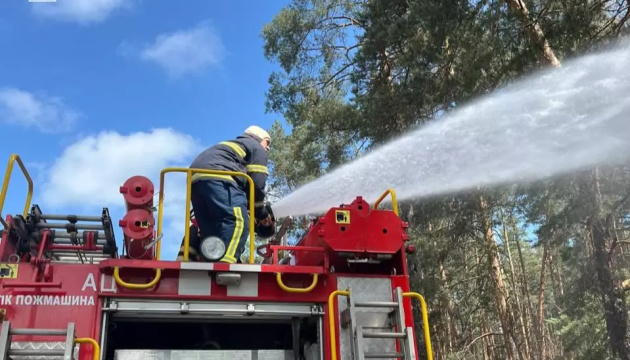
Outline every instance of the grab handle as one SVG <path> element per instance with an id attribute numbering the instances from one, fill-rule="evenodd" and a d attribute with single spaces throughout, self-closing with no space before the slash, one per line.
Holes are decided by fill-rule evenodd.
<path id="1" fill-rule="evenodd" d="M 76 338 L 73 342 L 80 344 L 88 344 L 92 345 L 93 349 L 93 360 L 99 360 L 100 358 L 100 347 L 97 341 L 91 338 Z"/>
<path id="2" fill-rule="evenodd" d="M 331 360 L 337 360 L 336 330 L 335 323 L 334 310 L 333 312 L 334 306 L 334 302 L 335 298 L 339 295 L 349 297 L 350 295 L 350 291 L 339 290 L 335 290 L 329 295 L 328 302 L 329 326 L 331 356 Z"/>
<path id="3" fill-rule="evenodd" d="M 116 283 L 122 287 L 129 289 L 148 289 L 155 286 L 160 280 L 161 276 L 161 269 L 156 269 L 156 273 L 154 279 L 148 283 L 144 284 L 127 283 L 120 278 L 120 267 L 114 267 L 113 274 L 114 280 L 115 278 Z"/>
<path id="4" fill-rule="evenodd" d="M 391 195 L 392 201 L 392 205 L 393 211 L 397 217 L 399 215 L 398 208 L 397 199 L 396 194 L 394 190 L 390 188 L 386 191 L 377 199 L 373 205 L 373 209 L 376 210 L 380 204 L 387 196 L 387 195 Z"/>
<path id="5" fill-rule="evenodd" d="M 7 166 L 1 191 L 0 192 L 0 222 L 4 227 L 5 230 L 8 226 L 4 219 L 2 215 L 2 211 L 6 197 L 13 169 L 14 163 L 17 162 L 23 174 L 27 181 L 28 185 L 27 195 L 23 212 L 23 216 L 26 217 L 28 213 L 30 206 L 32 198 L 33 192 L 33 182 L 24 164 L 18 154 L 13 154 L 10 158 Z"/>
<path id="6" fill-rule="evenodd" d="M 426 302 L 423 296 L 416 292 L 405 292 L 402 297 L 412 297 L 418 299 L 420 303 L 423 323 L 425 343 L 426 345 L 426 349 L 428 360 L 433 360 L 432 348 L 430 336 L 429 323 L 428 318 L 427 307 Z"/>
<path id="7" fill-rule="evenodd" d="M 295 288 L 289 287 L 284 284 L 282 280 L 282 274 L 280 273 L 276 273 L 276 276 L 277 282 L 280 288 L 286 292 L 291 293 L 306 293 L 312 291 L 316 286 L 318 282 L 318 274 L 312 274 L 313 278 L 312 282 L 308 287 L 304 288 Z"/>

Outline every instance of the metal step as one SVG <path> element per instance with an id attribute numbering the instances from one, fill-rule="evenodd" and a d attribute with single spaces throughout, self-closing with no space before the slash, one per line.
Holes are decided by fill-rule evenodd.
<path id="1" fill-rule="evenodd" d="M 404 358 L 406 354 L 402 353 L 365 353 L 363 358 Z"/>
<path id="2" fill-rule="evenodd" d="M 405 338 L 406 334 L 404 333 L 392 332 L 363 332 L 363 338 L 382 338 L 386 339 L 395 338 Z"/>
<path id="3" fill-rule="evenodd" d="M 366 308 L 390 308 L 394 309 L 398 307 L 400 305 L 396 302 L 355 302 L 354 305 L 355 307 Z"/>
<path id="4" fill-rule="evenodd" d="M 52 349 L 48 350 L 32 349 L 13 349 L 13 348 L 9 350 L 8 355 L 12 359 L 17 356 L 53 356 L 58 357 L 66 355 L 66 349 Z"/>
<path id="5" fill-rule="evenodd" d="M 289 350 L 115 350 L 114 360 L 146 360 L 150 359 L 173 360 L 201 359 L 216 360 L 232 359 L 245 360 L 293 360 L 293 351 Z"/>
<path id="6" fill-rule="evenodd" d="M 2 322 L 2 329 L 0 333 L 0 360 L 7 360 L 19 356 L 62 356 L 64 360 L 71 360 L 74 354 L 75 324 L 70 322 L 67 329 L 41 329 L 21 328 L 12 329 L 9 320 Z M 43 347 L 26 349 L 12 348 L 13 341 L 11 337 L 17 335 L 63 336 L 66 337 L 65 349 Z"/>

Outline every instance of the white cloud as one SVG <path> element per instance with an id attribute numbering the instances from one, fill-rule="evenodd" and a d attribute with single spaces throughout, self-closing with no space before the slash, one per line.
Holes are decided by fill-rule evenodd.
<path id="1" fill-rule="evenodd" d="M 146 45 L 137 53 L 140 59 L 154 63 L 163 68 L 170 76 L 175 77 L 196 73 L 209 67 L 218 65 L 224 59 L 226 50 L 220 37 L 209 22 L 205 21 L 192 28 L 158 35 L 152 44 Z M 129 55 L 134 53 L 132 45 L 125 41 L 118 47 L 118 52 L 123 55 Z"/>
<path id="2" fill-rule="evenodd" d="M 118 190 L 127 178 L 134 175 L 143 175 L 155 180 L 163 168 L 169 165 L 187 163 L 200 147 L 193 137 L 168 129 L 156 129 L 149 132 L 140 132 L 124 135 L 111 131 L 84 138 L 67 147 L 49 170 L 47 188 L 43 196 L 46 203 L 52 206 L 74 205 L 79 198 L 86 205 L 94 204 L 106 206 L 119 205 L 122 200 Z"/>
<path id="3" fill-rule="evenodd" d="M 133 4 L 136 0 L 58 0 L 54 3 L 33 3 L 31 6 L 34 13 L 40 16 L 46 17 L 62 21 L 75 22 L 84 25 L 103 22 L 108 18 L 116 11 L 126 9 L 130 9 Z"/>
<path id="4" fill-rule="evenodd" d="M 65 105 L 62 99 L 45 95 L 36 95 L 20 89 L 7 87 L 0 90 L 0 121 L 8 124 L 17 125 L 29 128 L 34 127 L 43 132 L 52 133 L 67 131 L 71 129 L 76 122 L 81 116 L 81 114 Z"/>
<path id="5" fill-rule="evenodd" d="M 118 188 L 130 177 L 136 175 L 144 175 L 153 181 L 155 188 L 154 205 L 158 205 L 159 177 L 162 169 L 169 166 L 187 167 L 192 159 L 201 148 L 200 144 L 190 135 L 180 133 L 170 129 L 156 129 L 149 132 L 140 132 L 124 135 L 111 131 L 84 138 L 67 147 L 46 174 L 47 181 L 40 196 L 46 208 L 67 209 L 78 212 L 101 207 L 109 207 L 114 218 L 114 226 L 119 233 L 118 221 L 124 214 L 124 199 Z M 183 235 L 185 211 L 185 175 L 181 174 L 166 174 L 163 225 L 164 241 L 162 247 L 167 253 L 163 258 L 171 258 Z"/>

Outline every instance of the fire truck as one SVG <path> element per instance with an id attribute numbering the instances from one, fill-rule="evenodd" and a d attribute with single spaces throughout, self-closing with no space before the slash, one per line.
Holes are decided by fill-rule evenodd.
<path id="1" fill-rule="evenodd" d="M 250 216 L 248 261 L 232 264 L 213 261 L 217 247 L 212 244 L 201 246 L 207 261 L 189 261 L 190 239 L 190 186 L 192 173 L 210 173 L 251 178 L 243 173 L 182 168 L 167 168 L 161 171 L 156 207 L 153 182 L 142 176 L 131 177 L 119 188 L 126 205 L 126 215 L 115 224 L 107 208 L 92 216 L 51 214 L 32 204 L 34 185 L 19 155 L 11 155 L 0 194 L 0 220 L 3 226 L 0 247 L 0 359 L 161 360 L 221 359 L 256 360 L 295 360 L 432 359 L 426 303 L 421 295 L 410 290 L 406 255 L 415 251 L 405 230 L 408 225 L 399 218 L 395 192 L 389 189 L 371 205 L 360 196 L 350 203 L 335 207 L 313 220 L 307 232 L 292 247 L 279 241 L 288 224 L 287 220 L 267 243 L 255 247 L 254 219 Z M 184 261 L 160 259 L 162 242 L 178 239 L 163 239 L 164 179 L 167 173 L 187 173 L 186 221 L 183 225 Z M 23 213 L 1 216 L 15 163 L 20 168 L 28 185 Z M 421 319 L 422 337 L 414 328 L 414 312 L 418 308 Z M 122 227 L 123 238 L 119 252 L 114 230 Z M 391 195 L 392 210 L 377 209 Z M 253 193 L 249 193 L 250 213 L 253 213 Z M 421 357 L 419 350 L 423 342 L 426 350 Z"/>

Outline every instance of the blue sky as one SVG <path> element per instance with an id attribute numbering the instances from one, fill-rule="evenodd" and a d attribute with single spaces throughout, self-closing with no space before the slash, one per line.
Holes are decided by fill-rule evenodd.
<path id="1" fill-rule="evenodd" d="M 5 0 L 0 3 L 0 46 L 3 50 L 0 71 L 0 123 L 3 139 L 0 144 L 3 165 L 14 152 L 21 156 L 35 180 L 34 203 L 39 204 L 44 212 L 69 214 L 98 215 L 103 206 L 109 207 L 114 219 L 118 243 L 123 240 L 118 221 L 124 214 L 123 199 L 117 190 L 129 176 L 139 174 L 154 179 L 157 190 L 160 169 L 173 165 L 187 166 L 198 151 L 218 141 L 235 137 L 252 123 L 268 128 L 279 115 L 265 113 L 264 102 L 268 76 L 277 67 L 264 59 L 260 32 L 264 26 L 288 1 L 130 0 L 59 0 L 55 3 L 32 3 L 27 0 Z M 164 259 L 174 259 L 183 231 L 183 177 L 169 176 L 166 187 Z M 19 213 L 23 206 L 26 188 L 16 168 L 2 215 Z"/>

